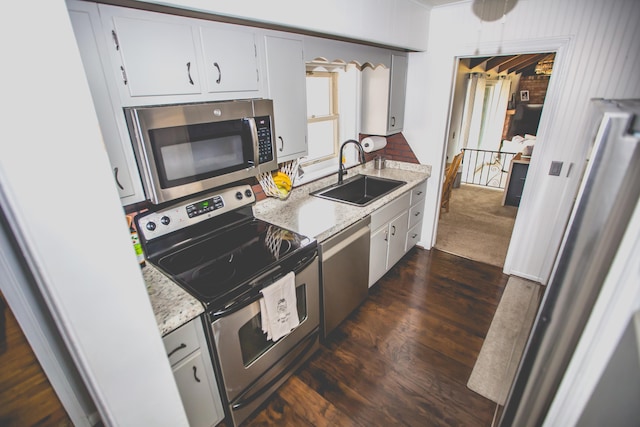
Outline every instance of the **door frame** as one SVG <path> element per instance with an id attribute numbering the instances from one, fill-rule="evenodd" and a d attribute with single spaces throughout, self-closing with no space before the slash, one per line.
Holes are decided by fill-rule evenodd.
<path id="1" fill-rule="evenodd" d="M 454 65 L 452 75 L 446 131 L 441 160 L 441 170 L 445 169 L 448 143 L 448 136 L 451 131 L 451 125 L 456 78 L 460 59 L 473 57 L 497 55 L 514 55 L 512 54 L 555 52 L 553 76 L 550 80 L 537 133 L 543 137 L 536 141 L 537 152 L 544 150 L 547 144 L 544 137 L 551 126 L 560 101 L 560 89 L 565 81 L 567 73 L 566 66 L 572 45 L 570 37 L 551 38 L 535 40 L 524 40 L 506 43 L 487 43 L 480 46 L 474 44 L 463 47 L 453 55 Z M 544 174 L 543 165 L 539 162 L 540 156 L 532 156 L 530 165 L 515 223 L 502 272 L 509 275 L 514 274 L 524 278 L 542 283 L 547 283 L 557 253 L 557 249 L 546 254 L 543 271 L 537 276 L 514 271 L 513 267 L 514 257 L 513 247 L 527 235 L 528 226 L 533 220 L 531 211 L 528 207 L 532 201 L 531 194 L 536 178 Z M 435 246 L 439 216 L 436 214 L 431 245 Z M 573 204 L 571 197 L 564 200 L 567 218 Z M 439 210 L 443 182 L 443 178 L 439 178 L 439 201 L 437 206 Z M 561 222 L 562 228 L 558 231 L 563 234 L 566 222 Z"/>

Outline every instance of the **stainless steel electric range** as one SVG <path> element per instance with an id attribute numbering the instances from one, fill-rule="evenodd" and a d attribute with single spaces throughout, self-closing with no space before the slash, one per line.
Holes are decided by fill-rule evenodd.
<path id="1" fill-rule="evenodd" d="M 138 215 L 136 223 L 148 261 L 170 277 L 204 305 L 207 322 L 210 326 L 208 334 L 215 365 L 221 379 L 220 388 L 225 399 L 227 415 L 234 425 L 239 425 L 263 402 L 318 348 L 320 308 L 317 244 L 315 240 L 255 218 L 251 208 L 256 200 L 250 185 L 241 185 L 222 189 L 172 205 Z M 268 340 L 262 330 L 260 306 L 261 289 L 270 285 L 291 271 L 295 273 L 296 299 L 300 325 L 284 337 L 275 342 Z"/>

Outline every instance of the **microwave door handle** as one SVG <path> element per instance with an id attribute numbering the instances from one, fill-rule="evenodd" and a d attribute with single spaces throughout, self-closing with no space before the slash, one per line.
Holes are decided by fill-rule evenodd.
<path id="1" fill-rule="evenodd" d="M 253 164 L 254 166 L 259 164 L 259 142 L 256 123 L 254 117 L 247 118 L 249 126 L 253 143 Z"/>

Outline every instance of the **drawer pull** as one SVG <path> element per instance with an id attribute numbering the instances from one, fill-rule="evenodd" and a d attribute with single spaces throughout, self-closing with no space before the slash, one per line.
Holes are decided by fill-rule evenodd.
<path id="1" fill-rule="evenodd" d="M 168 352 L 168 357 L 170 357 L 175 353 L 178 351 L 187 347 L 187 345 L 183 343 L 181 343 L 181 344 L 169 353 Z"/>
<path id="2" fill-rule="evenodd" d="M 194 378 L 197 382 L 201 382 L 201 381 L 197 376 L 197 367 L 195 366 L 193 366 L 193 372 Z"/>
<path id="3" fill-rule="evenodd" d="M 215 84 L 220 84 L 221 82 L 221 70 L 219 64 L 216 62 L 213 63 L 213 64 L 215 68 L 216 68 L 218 73 L 218 77 L 215 82 L 217 83 Z"/>
<path id="4" fill-rule="evenodd" d="M 191 65 L 190 61 L 189 63 L 188 61 L 186 65 L 187 69 L 187 72 L 188 80 L 191 85 L 194 85 L 194 81 L 192 79 L 190 71 Z"/>

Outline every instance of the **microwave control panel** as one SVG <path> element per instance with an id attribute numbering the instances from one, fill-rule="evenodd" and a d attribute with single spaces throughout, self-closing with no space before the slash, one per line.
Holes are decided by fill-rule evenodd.
<path id="1" fill-rule="evenodd" d="M 255 117 L 255 120 L 258 138 L 259 162 L 261 164 L 274 160 L 271 126 L 270 116 L 263 116 L 261 117 Z"/>
<path id="2" fill-rule="evenodd" d="M 152 212 L 141 214 L 136 217 L 137 232 L 142 234 L 147 241 L 157 238 L 178 230 L 191 226 L 208 219 L 231 211 L 255 202 L 255 196 L 250 185 L 241 185 L 217 191 L 213 194 L 193 198 L 167 208 Z"/>

